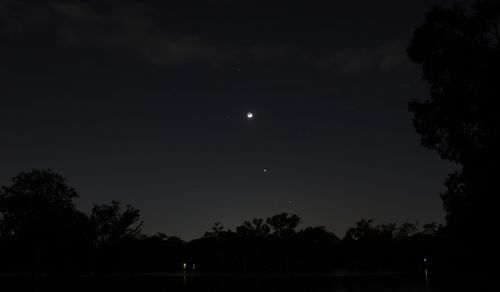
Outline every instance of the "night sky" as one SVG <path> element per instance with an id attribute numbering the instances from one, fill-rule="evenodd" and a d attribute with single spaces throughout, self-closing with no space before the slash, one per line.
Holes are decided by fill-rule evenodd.
<path id="1" fill-rule="evenodd" d="M 235 1 L 131 1 L 42 1 L 0 0 L 0 185 L 7 185 L 17 173 L 35 168 L 49 168 L 63 175 L 79 191 L 78 208 L 88 213 L 93 203 L 109 203 L 114 199 L 141 209 L 146 234 L 162 232 L 188 239 L 199 237 L 217 220 L 230 229 L 253 217 L 266 217 L 281 212 L 295 213 L 303 218 L 303 226 L 323 225 L 340 236 L 360 218 L 372 218 L 379 223 L 411 221 L 443 223 L 444 214 L 439 194 L 444 190 L 443 179 L 454 166 L 439 159 L 437 154 L 422 147 L 412 125 L 407 103 L 410 99 L 427 97 L 427 89 L 419 67 L 407 59 L 405 50 L 414 29 L 423 22 L 425 14 L 434 3 L 448 4 L 452 1 Z"/>

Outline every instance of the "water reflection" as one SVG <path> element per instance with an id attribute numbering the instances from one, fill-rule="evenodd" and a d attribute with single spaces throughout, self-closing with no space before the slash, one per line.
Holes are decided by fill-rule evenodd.
<path id="1" fill-rule="evenodd" d="M 35 288 L 31 278 L 16 278 L 8 277 L 0 278 L 2 286 L 2 291 L 129 291 L 170 291 L 174 292 L 189 291 L 217 292 L 234 291 L 253 292 L 257 291 L 272 292 L 278 291 L 303 292 L 355 292 L 366 291 L 375 292 L 379 291 L 390 292 L 422 292 L 427 291 L 440 292 L 445 290 L 435 287 L 429 288 L 428 279 L 416 276 L 390 275 L 351 275 L 347 274 L 341 275 L 248 275 L 212 275 L 189 273 L 185 272 L 177 274 L 153 274 L 138 276 L 118 276 L 95 279 L 81 278 L 83 277 L 68 279 L 44 277 L 37 280 Z"/>

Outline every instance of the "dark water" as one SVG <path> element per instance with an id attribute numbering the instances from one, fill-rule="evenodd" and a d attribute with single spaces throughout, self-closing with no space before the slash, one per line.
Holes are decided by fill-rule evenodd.
<path id="1" fill-rule="evenodd" d="M 165 275 L 119 276 L 96 279 L 77 277 L 68 278 L 54 277 L 41 277 L 35 281 L 29 277 L 0 277 L 0 291 L 137 291 L 167 291 L 178 292 L 182 291 L 205 292 L 253 291 L 327 292 L 351 292 L 366 291 L 375 292 L 379 291 L 418 292 L 431 291 L 435 292 L 460 291 L 476 291 L 473 286 L 470 290 L 467 286 L 453 285 L 442 283 L 426 283 L 424 275 L 396 275 L 392 274 L 378 275 L 351 275 L 347 274 L 335 275 L 225 275 L 181 274 L 169 274 Z"/>

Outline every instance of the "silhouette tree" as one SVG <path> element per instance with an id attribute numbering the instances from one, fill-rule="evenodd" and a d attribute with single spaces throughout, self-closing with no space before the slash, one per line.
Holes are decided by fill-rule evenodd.
<path id="1" fill-rule="evenodd" d="M 84 246 L 86 226 L 87 217 L 76 210 L 73 201 L 78 196 L 75 190 L 66 184 L 66 180 L 61 176 L 49 170 L 33 170 L 29 172 L 22 172 L 12 179 L 12 186 L 3 186 L 0 195 L 0 214 L 3 238 L 11 240 L 19 252 L 18 257 L 18 262 L 31 261 L 33 272 L 37 273 L 42 269 L 58 269 L 58 267 L 71 261 L 69 251 L 74 255 L 81 253 L 77 248 Z"/>
<path id="2" fill-rule="evenodd" d="M 116 201 L 112 201 L 111 205 L 94 205 L 90 218 L 90 222 L 93 230 L 93 237 L 95 246 L 111 245 L 121 241 L 137 239 L 141 236 L 141 227 L 143 222 L 140 219 L 140 211 L 129 205 L 128 204 L 123 212 L 121 208 L 120 203 Z"/>
<path id="3" fill-rule="evenodd" d="M 372 219 L 364 220 L 366 219 L 361 219 L 361 220 L 357 222 L 355 227 L 352 227 L 347 230 L 345 235 L 346 239 L 355 240 L 371 240 L 377 238 L 379 234 L 379 230 L 373 226 L 373 221 Z"/>
<path id="4" fill-rule="evenodd" d="M 266 223 L 273 229 L 273 235 L 283 238 L 285 237 L 289 237 L 295 234 L 295 230 L 301 222 L 301 218 L 297 215 L 294 214 L 290 215 L 286 213 L 282 213 L 273 216 L 266 219 Z"/>
<path id="5" fill-rule="evenodd" d="M 417 233 L 418 231 L 417 225 L 415 224 L 406 222 L 406 223 L 401 224 L 397 229 L 396 234 L 396 239 L 404 239 L 409 237 Z"/>
<path id="6" fill-rule="evenodd" d="M 300 240 L 316 244 L 321 243 L 327 245 L 332 245 L 336 243 L 340 240 L 335 234 L 327 230 L 322 225 L 317 227 L 308 227 L 299 231 L 297 234 L 297 238 Z"/>
<path id="7" fill-rule="evenodd" d="M 500 2 L 495 0 L 479 0 L 469 10 L 458 5 L 448 9 L 435 7 L 428 13 L 424 24 L 415 31 L 407 51 L 411 60 L 422 65 L 424 77 L 430 85 L 430 95 L 428 99 L 411 101 L 409 108 L 414 115 L 413 122 L 424 146 L 437 151 L 442 158 L 456 163 L 462 167 L 447 177 L 446 184 L 447 190 L 442 197 L 447 216 L 448 227 L 455 240 L 463 240 L 463 230 L 486 234 L 492 227 L 495 208 L 494 200 L 498 191 L 497 180 L 500 161 L 500 116 L 495 105 L 500 94 L 500 83 L 498 79 L 498 70 L 500 66 Z"/>
<path id="8" fill-rule="evenodd" d="M 269 235 L 270 233 L 270 228 L 268 224 L 264 223 L 264 219 L 258 218 L 256 218 L 251 221 L 245 221 L 242 225 L 237 227 L 236 230 L 238 236 L 249 237 L 265 237 Z"/>
<path id="9" fill-rule="evenodd" d="M 423 231 L 422 233 L 427 236 L 433 236 L 437 234 L 437 232 L 443 227 L 440 225 L 435 224 L 437 223 L 428 223 L 423 225 Z"/>
<path id="10" fill-rule="evenodd" d="M 12 235 L 30 231 L 35 227 L 39 229 L 43 227 L 40 220 L 51 220 L 51 224 L 56 224 L 58 219 L 70 212 L 74 211 L 73 199 L 78 197 L 76 191 L 72 188 L 66 185 L 63 177 L 48 170 L 32 170 L 31 172 L 25 173 L 21 173 L 12 179 L 13 184 L 9 187 L 2 187 L 0 194 L 0 213 L 2 214 L 3 228 L 5 235 Z"/>
<path id="11" fill-rule="evenodd" d="M 92 256 L 90 260 L 93 271 L 99 273 L 132 271 L 137 268 L 134 260 L 137 241 L 141 238 L 141 227 L 142 223 L 139 210 L 127 205 L 123 211 L 118 201 L 112 201 L 111 205 L 94 205 L 89 220 L 91 232 Z"/>
<path id="12" fill-rule="evenodd" d="M 217 221 L 218 222 L 214 222 L 211 228 L 211 231 L 207 232 L 204 233 L 203 238 L 217 239 L 221 239 L 227 236 L 224 236 L 232 232 L 229 230 L 225 230 L 225 229 L 221 222 Z"/>

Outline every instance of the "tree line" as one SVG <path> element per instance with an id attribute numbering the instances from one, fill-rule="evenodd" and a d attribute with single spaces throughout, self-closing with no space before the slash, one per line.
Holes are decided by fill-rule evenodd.
<path id="1" fill-rule="evenodd" d="M 438 234 L 443 227 L 433 223 L 420 226 L 410 223 L 377 225 L 371 220 L 361 220 L 348 230 L 342 239 L 322 226 L 298 229 L 301 219 L 298 215 L 283 213 L 264 218 L 257 218 L 243 222 L 233 230 L 227 229 L 218 222 L 200 238 L 187 242 L 175 236 L 168 236 L 163 233 L 148 235 L 142 233 L 140 211 L 132 206 L 113 201 L 109 204 L 94 205 L 89 215 L 76 209 L 74 201 L 78 196 L 76 190 L 68 185 L 62 176 L 49 170 L 34 170 L 21 173 L 12 179 L 12 185 L 1 187 L 0 199 L 0 271 L 12 273 L 79 273 L 90 274 L 191 271 L 210 272 L 322 272 L 345 268 L 362 269 L 420 268 L 422 259 L 435 257 Z"/>

